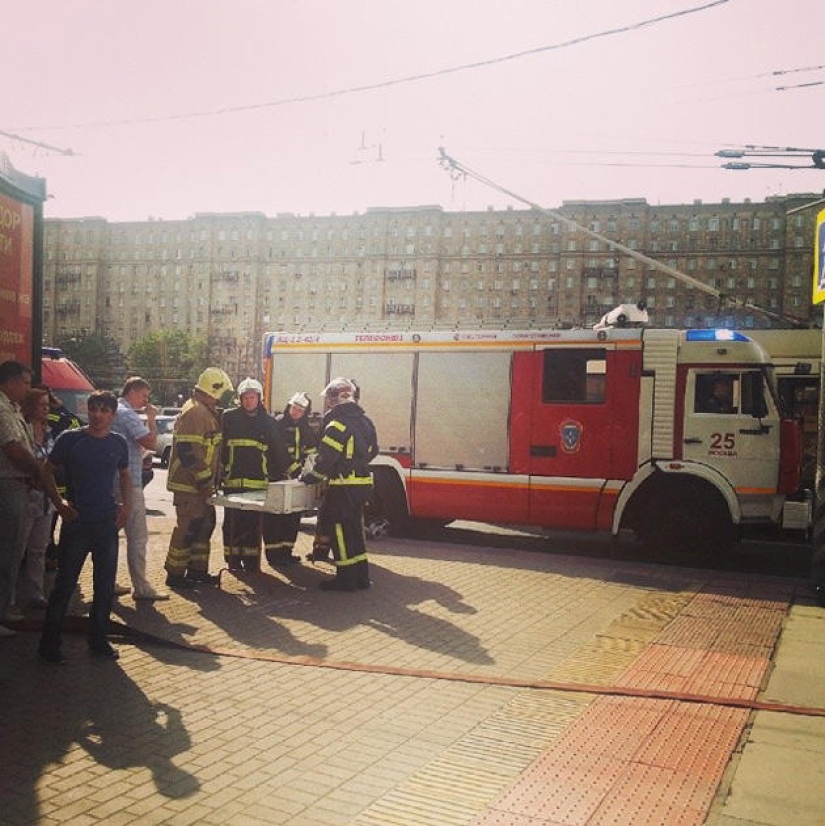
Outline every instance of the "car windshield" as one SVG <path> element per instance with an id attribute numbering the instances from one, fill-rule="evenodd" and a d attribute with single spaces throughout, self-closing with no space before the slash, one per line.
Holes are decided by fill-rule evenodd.
<path id="1" fill-rule="evenodd" d="M 174 425 L 174 419 L 157 419 L 156 424 L 158 433 L 169 433 L 173 431 Z"/>

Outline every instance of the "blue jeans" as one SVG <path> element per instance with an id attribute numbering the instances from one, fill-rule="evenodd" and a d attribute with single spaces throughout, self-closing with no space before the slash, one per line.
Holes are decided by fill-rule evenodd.
<path id="1" fill-rule="evenodd" d="M 91 551 L 93 568 L 93 597 L 88 634 L 88 643 L 93 649 L 106 645 L 118 560 L 118 532 L 114 521 L 95 523 L 66 523 L 62 524 L 58 554 L 58 571 L 53 590 L 50 597 L 44 621 L 41 648 L 54 650 L 60 648 L 62 625 L 87 555 Z"/>

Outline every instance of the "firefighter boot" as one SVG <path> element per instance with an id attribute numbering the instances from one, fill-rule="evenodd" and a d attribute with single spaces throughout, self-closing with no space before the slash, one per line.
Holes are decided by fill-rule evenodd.
<path id="1" fill-rule="evenodd" d="M 336 591 L 355 592 L 357 589 L 357 573 L 354 566 L 337 567 L 335 578 L 322 581 L 319 585 L 319 589 L 327 591 Z"/>
<path id="2" fill-rule="evenodd" d="M 369 577 L 369 563 L 365 560 L 360 562 L 355 566 L 356 572 L 356 584 L 358 589 L 366 589 L 370 587 L 372 583 Z"/>
<path id="3" fill-rule="evenodd" d="M 261 571 L 261 562 L 260 557 L 256 556 L 244 557 L 240 560 L 240 564 L 246 573 L 257 573 Z"/>
<path id="4" fill-rule="evenodd" d="M 188 569 L 185 575 L 185 579 L 191 582 L 210 585 L 220 585 L 220 574 L 210 574 L 205 571 L 203 571 Z"/>
<path id="5" fill-rule="evenodd" d="M 306 557 L 308 561 L 321 562 L 332 562 L 330 540 L 328 536 L 321 534 L 316 534 L 314 538 L 312 551 Z"/>
<path id="6" fill-rule="evenodd" d="M 224 559 L 227 569 L 234 572 L 242 570 L 242 565 L 240 557 L 236 554 L 228 554 L 224 553 Z"/>

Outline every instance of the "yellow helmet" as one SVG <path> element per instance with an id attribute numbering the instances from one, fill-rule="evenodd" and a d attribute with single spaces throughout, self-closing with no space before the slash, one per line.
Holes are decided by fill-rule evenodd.
<path id="1" fill-rule="evenodd" d="M 219 400 L 226 391 L 232 391 L 233 387 L 232 382 L 226 372 L 219 368 L 213 367 L 208 367 L 200 375 L 194 387 L 214 399 Z"/>

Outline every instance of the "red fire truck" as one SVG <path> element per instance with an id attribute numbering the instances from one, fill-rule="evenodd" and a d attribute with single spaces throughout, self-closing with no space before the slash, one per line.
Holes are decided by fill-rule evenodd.
<path id="1" fill-rule="evenodd" d="M 95 388 L 90 379 L 78 364 L 66 357 L 60 348 L 50 347 L 41 347 L 41 373 L 42 381 L 63 403 L 70 412 L 84 421 L 88 419 L 87 400 L 89 395 Z"/>
<path id="2" fill-rule="evenodd" d="M 330 378 L 341 375 L 355 380 L 362 390 L 361 403 L 376 424 L 382 451 L 372 464 L 376 492 L 370 518 L 386 520 L 392 532 L 403 532 L 417 520 L 466 520 L 591 531 L 633 531 L 647 545 L 658 549 L 704 553 L 733 545 L 744 525 L 760 523 L 806 531 L 811 521 L 811 499 L 799 489 L 801 434 L 799 422 L 782 414 L 772 367 L 764 350 L 744 334 L 723 330 L 679 330 L 606 326 L 601 329 L 536 332 L 504 330 L 298 334 L 273 332 L 264 337 L 263 360 L 269 408 L 277 411 L 297 389 L 316 396 Z"/>

